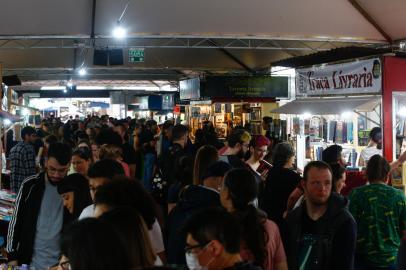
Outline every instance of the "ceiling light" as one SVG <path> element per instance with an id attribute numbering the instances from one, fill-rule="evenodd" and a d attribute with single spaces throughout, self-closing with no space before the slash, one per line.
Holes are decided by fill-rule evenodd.
<path id="1" fill-rule="evenodd" d="M 78 72 L 80 76 L 85 76 L 87 73 L 86 69 L 84 68 L 80 68 Z"/>
<path id="2" fill-rule="evenodd" d="M 63 90 L 67 88 L 64 86 L 44 86 L 40 88 L 42 89 L 40 90 Z"/>
<path id="3" fill-rule="evenodd" d="M 104 86 L 77 86 L 77 88 L 75 89 L 80 90 L 104 90 L 107 88 Z"/>
<path id="4" fill-rule="evenodd" d="M 63 91 L 63 93 L 68 93 L 66 92 L 68 91 L 66 87 Z"/>
<path id="5" fill-rule="evenodd" d="M 346 111 L 341 114 L 341 118 L 346 119 L 350 119 L 352 115 L 352 112 L 350 111 Z"/>
<path id="6" fill-rule="evenodd" d="M 114 37 L 118 39 L 122 39 L 126 37 L 127 33 L 126 29 L 122 27 L 120 23 L 118 23 L 116 27 L 114 29 L 112 33 L 113 37 Z"/>
<path id="7" fill-rule="evenodd" d="M 307 112 L 306 112 L 301 115 L 303 119 L 310 119 L 312 117 L 311 113 Z"/>
<path id="8" fill-rule="evenodd" d="M 10 123 L 12 123 L 10 119 L 4 119 L 3 124 L 4 122 L 4 125 L 8 126 L 12 124 Z"/>
<path id="9" fill-rule="evenodd" d="M 73 84 L 72 80 L 69 80 L 66 85 L 66 86 L 70 88 L 74 85 Z"/>

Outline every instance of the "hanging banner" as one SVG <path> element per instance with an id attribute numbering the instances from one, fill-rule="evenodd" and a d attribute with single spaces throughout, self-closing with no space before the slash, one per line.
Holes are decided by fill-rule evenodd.
<path id="1" fill-rule="evenodd" d="M 296 96 L 318 96 L 333 95 L 356 94 L 372 94 L 381 93 L 382 86 L 381 67 L 381 61 L 378 58 L 362 60 L 354 62 L 332 65 L 318 66 L 302 69 L 296 69 Z"/>

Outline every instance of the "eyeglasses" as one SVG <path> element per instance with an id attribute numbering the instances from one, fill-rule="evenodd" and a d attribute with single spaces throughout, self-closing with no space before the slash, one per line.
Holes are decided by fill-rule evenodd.
<path id="1" fill-rule="evenodd" d="M 199 248 L 204 249 L 210 242 L 208 243 L 195 245 L 191 246 L 187 245 L 185 248 L 185 252 L 186 254 L 190 254 L 193 253 L 193 250 Z"/>
<path id="2" fill-rule="evenodd" d="M 59 262 L 59 266 L 63 269 L 61 270 L 71 270 L 70 262 L 68 261 L 64 261 L 60 263 Z"/>
<path id="3" fill-rule="evenodd" d="M 60 169 L 57 169 L 50 166 L 48 166 L 47 170 L 49 174 L 56 175 L 54 174 L 65 175 L 69 169 L 69 167 Z"/>

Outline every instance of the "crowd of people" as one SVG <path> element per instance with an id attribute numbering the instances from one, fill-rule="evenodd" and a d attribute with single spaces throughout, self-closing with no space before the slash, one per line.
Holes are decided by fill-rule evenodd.
<path id="1" fill-rule="evenodd" d="M 31 269 L 90 270 L 179 269 L 186 267 L 191 270 L 209 269 L 320 270 L 406 269 L 406 203 L 404 193 L 386 184 L 391 170 L 390 164 L 380 155 L 364 156 L 369 184 L 354 189 L 348 197 L 339 194 L 345 185 L 346 170 L 341 147 L 334 144 L 323 151 L 323 161 L 311 161 L 302 172 L 295 169 L 295 151 L 288 142 L 275 142 L 269 134 L 253 136 L 247 128 L 235 127 L 224 143 L 218 139 L 212 123 L 207 121 L 192 135 L 188 127 L 169 120 L 161 125 L 152 120 L 126 118 L 119 120 L 108 117 L 89 116 L 85 119 L 71 118 L 66 124 L 55 118 L 44 120 L 39 130 L 28 126 L 21 129 L 21 141 L 7 141 L 11 149 L 7 154 L 10 166 L 10 189 L 17 193 L 14 212 L 8 230 L 6 247 L 8 266 L 28 264 Z M 264 127 L 266 131 L 269 118 L 264 118 Z M 373 139 L 379 138 L 374 130 Z"/>

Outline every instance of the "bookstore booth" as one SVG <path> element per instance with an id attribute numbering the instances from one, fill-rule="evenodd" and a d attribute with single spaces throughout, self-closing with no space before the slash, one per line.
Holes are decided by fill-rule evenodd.
<path id="1" fill-rule="evenodd" d="M 373 58 L 337 64 L 326 64 L 296 70 L 296 85 L 295 89 L 296 99 L 272 111 L 272 113 L 281 114 L 281 118 L 286 118 L 288 125 L 288 133 L 297 152 L 297 165 L 301 170 L 311 160 L 321 160 L 322 150 L 332 144 L 340 144 L 343 148 L 343 154 L 349 165 L 349 169 L 360 170 L 358 166 L 359 154 L 369 141 L 369 132 L 373 127 L 381 126 L 381 107 L 382 91 L 381 58 Z"/>

